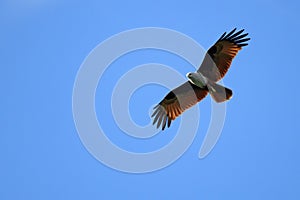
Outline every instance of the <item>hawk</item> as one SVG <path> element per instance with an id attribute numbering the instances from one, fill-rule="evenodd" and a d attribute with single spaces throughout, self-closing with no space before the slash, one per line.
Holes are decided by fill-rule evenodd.
<path id="1" fill-rule="evenodd" d="M 226 32 L 221 36 L 213 46 L 209 48 L 199 68 L 196 72 L 191 72 L 186 74 L 188 81 L 169 92 L 159 104 L 154 107 L 154 111 L 151 117 L 153 118 L 153 125 L 156 124 L 157 128 L 161 127 L 163 131 L 167 126 L 170 127 L 172 121 L 186 110 L 201 101 L 209 93 L 216 102 L 220 103 L 229 100 L 232 96 L 232 90 L 223 86 L 218 84 L 217 82 L 224 77 L 230 66 L 234 57 L 237 55 L 238 51 L 248 44 L 247 41 L 251 39 L 247 37 L 248 33 L 243 33 L 244 29 L 240 30 L 236 32 L 236 28 L 227 34 Z"/>

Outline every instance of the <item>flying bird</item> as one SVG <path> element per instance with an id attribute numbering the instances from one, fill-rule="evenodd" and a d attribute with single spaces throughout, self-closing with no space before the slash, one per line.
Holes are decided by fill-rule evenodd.
<path id="1" fill-rule="evenodd" d="M 158 129 L 161 125 L 162 130 L 164 130 L 166 126 L 170 127 L 172 121 L 186 110 L 199 102 L 209 93 L 216 102 L 220 103 L 230 99 L 232 96 L 232 90 L 223 86 L 218 84 L 217 82 L 224 77 L 230 66 L 234 57 L 237 55 L 238 51 L 248 44 L 247 41 L 251 39 L 247 37 L 248 33 L 243 33 L 244 29 L 240 30 L 236 32 L 236 28 L 227 34 L 226 32 L 221 36 L 213 46 L 209 48 L 199 68 L 196 72 L 191 72 L 186 74 L 188 81 L 169 92 L 159 104 L 155 106 L 152 116 L 153 118 L 153 125 L 156 125 Z"/>

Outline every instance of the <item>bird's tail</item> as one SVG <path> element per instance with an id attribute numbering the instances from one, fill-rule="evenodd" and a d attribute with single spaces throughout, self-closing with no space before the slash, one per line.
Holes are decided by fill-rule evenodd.
<path id="1" fill-rule="evenodd" d="M 233 94 L 231 89 L 225 87 L 213 82 L 209 82 L 207 85 L 210 94 L 217 103 L 223 102 L 230 99 L 232 97 L 232 93 Z"/>

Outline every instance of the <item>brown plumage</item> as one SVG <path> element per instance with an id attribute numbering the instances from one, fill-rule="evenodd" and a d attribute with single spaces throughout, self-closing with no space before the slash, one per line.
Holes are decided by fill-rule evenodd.
<path id="1" fill-rule="evenodd" d="M 235 33 L 236 29 L 234 29 L 226 35 L 226 32 L 222 35 L 214 45 L 208 50 L 202 63 L 198 70 L 200 72 L 206 77 L 215 82 L 219 80 L 224 77 L 230 66 L 233 59 L 242 47 L 248 45 L 246 41 L 250 40 L 250 38 L 245 38 L 249 33 L 241 34 L 245 29 L 239 31 Z"/>
<path id="2" fill-rule="evenodd" d="M 194 105 L 206 96 L 208 92 L 208 88 L 203 88 L 203 89 L 187 81 L 183 84 L 173 90 L 166 95 L 166 97 L 154 108 L 155 110 L 152 115 L 154 118 L 153 124 L 157 123 L 157 129 L 162 123 L 162 129 L 164 130 L 166 126 L 166 121 L 168 121 L 168 128 L 170 125 L 172 120 L 173 120 L 183 112 L 190 107 Z"/>
<path id="3" fill-rule="evenodd" d="M 202 74 L 207 80 L 206 86 L 200 87 L 188 81 L 168 93 L 162 101 L 158 105 L 154 107 L 154 111 L 152 115 L 153 119 L 153 124 L 157 123 L 157 128 L 162 127 L 163 131 L 166 126 L 170 127 L 172 120 L 173 120 L 180 115 L 187 109 L 201 101 L 209 92 L 216 102 L 224 102 L 232 97 L 232 91 L 216 83 L 218 81 L 224 77 L 230 66 L 233 59 L 241 48 L 247 45 L 246 41 L 250 40 L 250 38 L 244 38 L 249 34 L 242 34 L 243 30 L 236 32 L 236 29 L 234 29 L 226 35 L 226 31 L 211 48 L 207 52 L 204 59 L 197 72 Z"/>

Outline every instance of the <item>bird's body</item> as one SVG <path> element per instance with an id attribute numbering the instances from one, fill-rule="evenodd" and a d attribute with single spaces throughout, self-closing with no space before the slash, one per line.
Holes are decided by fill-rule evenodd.
<path id="1" fill-rule="evenodd" d="M 151 117 L 154 117 L 153 124 L 157 123 L 157 128 L 161 126 L 163 131 L 167 125 L 169 127 L 171 123 L 175 118 L 183 113 L 187 109 L 196 104 L 200 101 L 209 93 L 215 101 L 219 103 L 228 100 L 232 97 L 232 90 L 218 84 L 217 82 L 224 77 L 230 66 L 233 59 L 237 53 L 242 47 L 247 45 L 246 41 L 250 40 L 250 38 L 244 38 L 249 34 L 241 34 L 244 30 L 236 32 L 236 28 L 228 34 L 224 33 L 219 39 L 207 52 L 202 63 L 197 71 L 186 74 L 188 81 L 169 92 L 165 97 L 158 105 L 154 107 L 154 111 Z"/>

